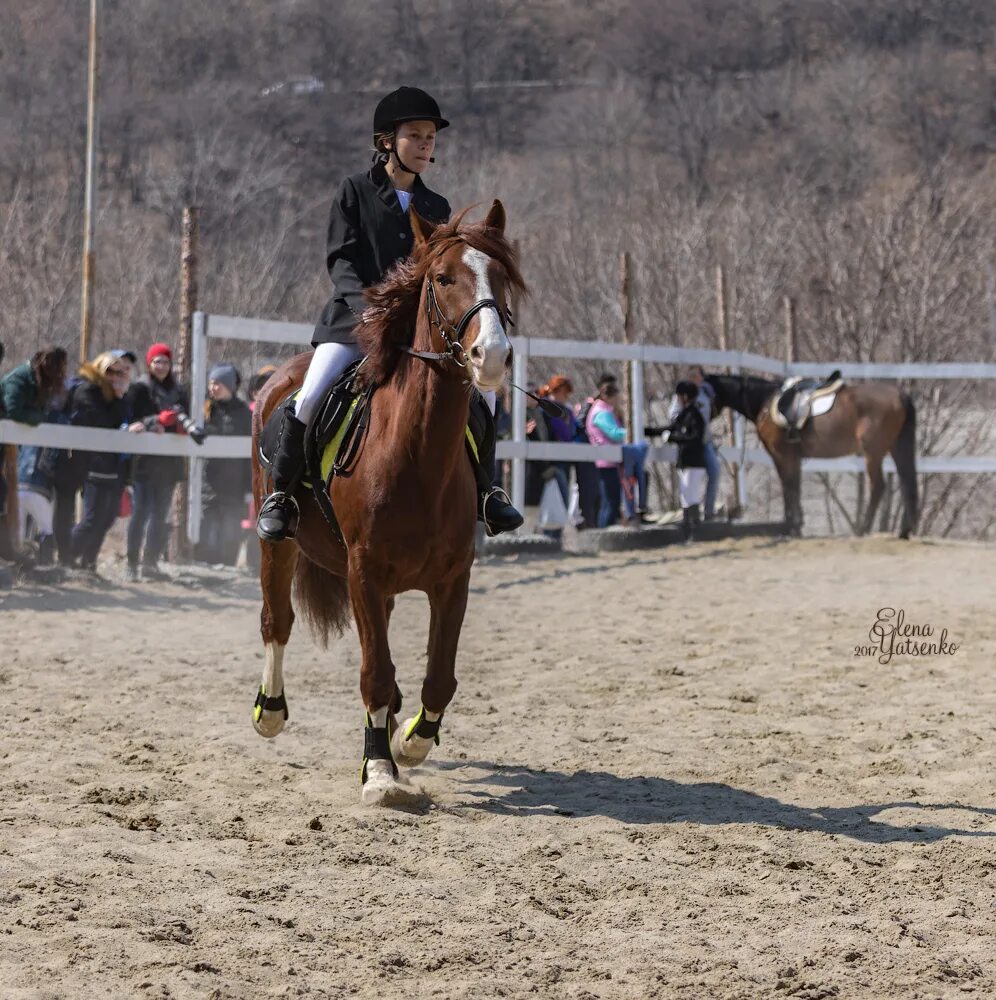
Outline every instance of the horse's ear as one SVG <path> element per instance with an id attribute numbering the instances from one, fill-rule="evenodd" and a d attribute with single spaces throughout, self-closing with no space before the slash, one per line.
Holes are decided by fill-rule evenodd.
<path id="1" fill-rule="evenodd" d="M 409 218 L 413 233 L 416 247 L 424 246 L 429 240 L 433 234 L 436 228 L 436 224 L 429 221 L 420 216 L 416 211 L 413 204 L 409 209 Z"/>
<path id="2" fill-rule="evenodd" d="M 504 207 L 500 200 L 494 199 L 491 207 L 485 219 L 484 223 L 486 227 L 497 229 L 503 235 L 506 224 L 506 215 Z"/>

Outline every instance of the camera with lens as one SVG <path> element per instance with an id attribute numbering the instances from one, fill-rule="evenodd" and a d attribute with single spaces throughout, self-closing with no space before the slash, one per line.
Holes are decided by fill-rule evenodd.
<path id="1" fill-rule="evenodd" d="M 198 445 L 202 444 L 207 435 L 206 429 L 197 426 L 196 422 L 180 407 L 176 405 L 177 418 L 179 424 L 187 435 Z"/>

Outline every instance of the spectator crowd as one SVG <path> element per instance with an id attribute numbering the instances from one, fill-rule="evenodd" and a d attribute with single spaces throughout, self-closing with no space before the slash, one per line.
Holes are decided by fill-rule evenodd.
<path id="1" fill-rule="evenodd" d="M 129 516 L 126 537 L 126 572 L 129 582 L 161 579 L 177 485 L 184 479 L 185 458 L 24 445 L 18 449 L 16 483 L 19 539 L 41 565 L 57 564 L 94 576 L 108 532 L 120 516 Z M 158 341 L 147 348 L 141 375 L 137 353 L 126 349 L 105 350 L 73 372 L 63 347 L 41 350 L 0 377 L 0 417 L 35 426 L 45 423 L 126 431 L 131 434 L 181 434 L 200 444 L 209 436 L 250 435 L 252 401 L 275 369 L 271 364 L 252 375 L 243 400 L 241 375 L 233 363 L 217 363 L 209 372 L 207 400 L 192 409 L 188 390 L 175 376 L 171 346 Z M 616 376 L 606 372 L 588 397 L 574 401 L 574 383 L 557 373 L 541 386 L 528 386 L 526 434 L 531 441 L 620 446 L 619 458 L 600 456 L 593 461 L 536 460 L 527 462 L 526 504 L 562 511 L 556 531 L 569 519 L 578 529 L 638 526 L 648 521 L 647 440 L 630 441 Z M 665 426 L 647 429 L 676 445 L 682 527 L 687 541 L 693 539 L 696 525 L 715 516 L 721 464 L 709 428 L 715 414 L 712 391 L 701 368 L 695 366 L 676 386 Z M 203 517 L 196 559 L 233 566 L 253 522 L 250 460 L 214 458 L 205 461 L 202 491 Z M 498 436 L 508 436 L 511 424 L 508 407 L 500 399 L 496 414 Z M 12 505 L 8 485 L 0 475 L 0 516 Z"/>
<path id="2" fill-rule="evenodd" d="M 17 449 L 15 498 L 7 478 L 0 475 L 0 518 L 17 509 L 18 548 L 32 553 L 38 565 L 59 565 L 96 578 L 98 558 L 117 518 L 129 516 L 126 537 L 126 572 L 129 582 L 161 579 L 177 485 L 185 477 L 184 457 L 23 445 Z M 131 434 L 184 434 L 200 445 L 209 436 L 251 434 L 251 400 L 275 368 L 269 365 L 251 378 L 249 402 L 240 396 L 242 379 L 234 364 L 220 363 L 209 371 L 207 400 L 192 409 L 187 387 L 175 377 L 173 353 L 168 343 L 153 343 L 144 354 L 144 372 L 138 374 L 139 356 L 128 348 L 104 351 L 72 372 L 65 349 L 57 347 L 39 351 L 0 377 L 0 417 L 33 426 L 52 424 L 125 431 Z M 205 562 L 236 565 L 251 501 L 251 464 L 247 459 L 210 458 L 204 462 L 202 531 L 195 557 Z"/>

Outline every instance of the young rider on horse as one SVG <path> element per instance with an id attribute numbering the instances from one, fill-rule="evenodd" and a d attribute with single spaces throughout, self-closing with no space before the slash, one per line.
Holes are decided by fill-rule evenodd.
<path id="1" fill-rule="evenodd" d="M 327 241 L 327 264 L 335 292 L 323 310 L 312 341 L 315 351 L 296 402 L 284 407 L 278 445 L 272 463 L 273 492 L 261 503 L 256 530 L 262 540 L 273 542 L 295 537 L 300 511 L 293 494 L 304 470 L 304 431 L 327 390 L 352 362 L 362 357 L 352 335 L 365 310 L 364 289 L 379 283 L 394 263 L 409 256 L 415 243 L 408 215 L 409 205 L 431 223 L 447 222 L 451 209 L 446 199 L 426 187 L 419 176 L 432 161 L 437 130 L 449 126 L 436 101 L 420 88 L 400 87 L 381 100 L 375 110 L 373 128 L 376 159 L 370 171 L 349 176 L 341 183 L 332 204 Z M 501 489 L 490 488 L 496 454 L 480 454 L 479 516 L 491 535 L 518 528 L 524 520 Z M 484 394 L 493 414 L 494 393 Z"/>

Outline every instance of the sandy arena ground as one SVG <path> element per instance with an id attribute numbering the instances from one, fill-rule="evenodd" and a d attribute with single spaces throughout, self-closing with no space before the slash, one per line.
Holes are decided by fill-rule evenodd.
<path id="1" fill-rule="evenodd" d="M 286 665 L 291 721 L 279 739 L 263 742 L 248 721 L 261 667 L 255 581 L 218 576 L 210 591 L 180 584 L 25 587 L 0 597 L 4 731 L 0 748 L 0 993 L 1 997 L 316 997 L 819 998 L 996 996 L 996 679 L 996 577 L 991 546 L 872 540 L 751 541 L 588 558 L 490 560 L 477 566 L 461 650 L 461 684 L 433 760 L 414 775 L 430 797 L 423 808 L 405 812 L 364 809 L 359 802 L 358 648 L 353 632 L 322 653 L 302 629 L 292 640 Z M 960 645 L 954 655 L 896 656 L 888 664 L 858 653 L 880 608 L 888 604 Z M 410 594 L 399 600 L 392 635 L 409 708 L 416 699 L 427 627 L 425 598 Z"/>

